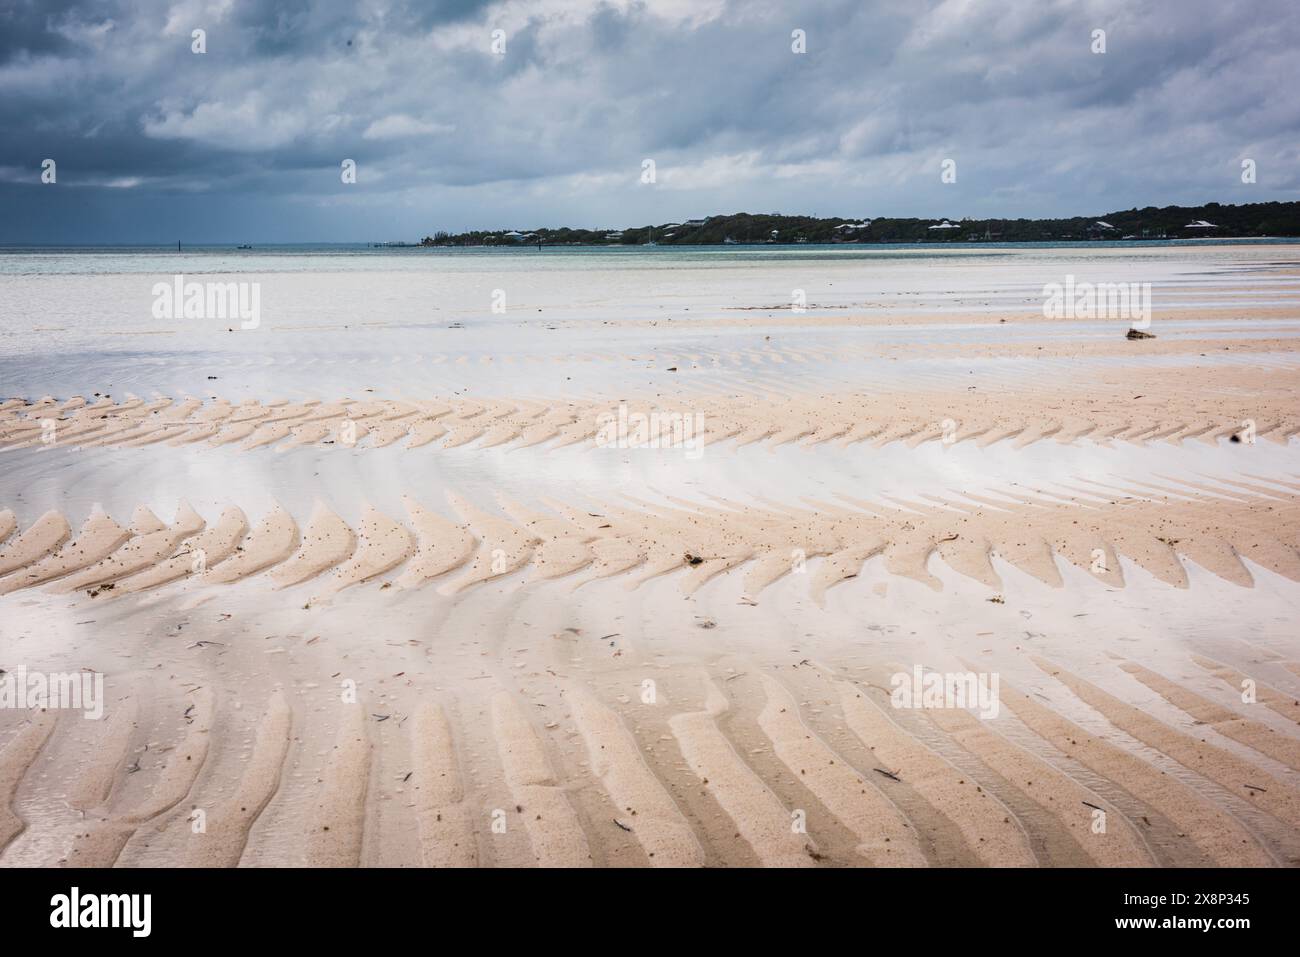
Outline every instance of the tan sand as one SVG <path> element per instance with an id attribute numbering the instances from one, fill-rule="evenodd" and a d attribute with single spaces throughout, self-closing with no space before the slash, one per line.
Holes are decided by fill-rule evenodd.
<path id="1" fill-rule="evenodd" d="M 691 322 L 697 335 L 535 354 L 446 348 L 426 358 L 434 375 L 485 376 L 482 390 L 438 378 L 425 394 L 395 395 L 322 374 L 307 397 L 187 394 L 35 396 L 0 401 L 0 457 L 14 469 L 0 511 L 0 667 L 106 676 L 105 721 L 26 706 L 0 709 L 0 865 L 147 866 L 1289 866 L 1300 862 L 1300 656 L 1290 612 L 1300 594 L 1300 339 L 1287 336 L 1300 304 L 1288 287 L 1268 294 L 1245 272 L 1177 293 L 1183 304 L 1155 315 L 1156 340 L 1060 339 L 1031 303 L 1004 314 L 860 304 L 817 317 L 722 309 Z M 600 446 L 601 423 L 625 404 L 634 412 L 703 416 L 701 462 Z M 909 709 L 891 703 L 890 681 L 947 666 L 1000 677 L 997 716 L 967 702 Z M 540 386 L 584 366 L 618 387 Z M 986 325 L 977 342 L 939 335 L 935 324 Z M 875 335 L 884 326 L 916 327 L 914 338 Z M 61 465 L 90 488 L 47 476 Z M 1161 321 L 1198 323 L 1166 336 Z"/>
<path id="2" fill-rule="evenodd" d="M 11 738 L 0 753 L 0 852 L 26 827 L 24 820 L 13 809 L 14 795 L 23 777 L 35 760 L 39 752 L 56 725 L 57 717 L 55 713 L 46 711 L 32 714 Z"/>
<path id="3" fill-rule="evenodd" d="M 1124 587 L 1119 555 L 1173 588 L 1188 587 L 1188 561 L 1235 585 L 1250 588 L 1254 582 L 1241 557 L 1293 581 L 1300 581 L 1300 492 L 1238 493 L 1229 482 L 1217 494 L 1190 489 L 1079 490 L 1079 494 L 1030 494 L 1014 490 L 942 500 L 943 506 L 913 500 L 887 506 L 854 498 L 843 503 L 811 502 L 811 508 L 766 508 L 735 504 L 626 507 L 603 506 L 598 530 L 564 522 L 561 516 L 529 511 L 522 525 L 453 494 L 448 498 L 468 521 L 464 530 L 442 519 L 431 527 L 426 510 L 412 499 L 407 503 L 426 529 L 423 544 L 420 533 L 367 505 L 356 533 L 336 514 L 319 503 L 296 554 L 288 553 L 296 523 L 289 514 L 277 509 L 240 545 L 247 523 L 240 508 L 229 507 L 205 533 L 205 519 L 183 504 L 175 526 L 129 538 L 90 568 L 55 581 L 48 589 L 61 595 L 79 590 L 93 599 L 114 582 L 127 592 L 150 590 L 187 577 L 211 584 L 235 582 L 270 568 L 269 583 L 278 589 L 321 579 L 320 599 L 415 562 L 396 581 L 411 590 L 459 568 L 466 570 L 437 589 L 449 596 L 535 565 L 534 581 L 586 573 L 588 580 L 626 573 L 631 588 L 681 570 L 680 591 L 690 596 L 707 582 L 749 566 L 742 578 L 753 597 L 782 577 L 799 573 L 800 562 L 810 556 L 828 556 L 808 587 L 820 603 L 828 587 L 853 578 L 867 559 L 880 554 L 886 571 L 940 589 L 929 563 L 935 554 L 952 570 L 993 590 L 1003 587 L 991 555 L 1054 587 L 1063 585 L 1056 555 L 1111 586 Z M 3 581 L 11 592 L 44 583 L 60 565 L 41 558 L 69 526 L 65 517 L 51 511 L 15 540 L 38 543 L 12 553 L 13 574 Z M 448 529 L 456 531 L 451 539 L 427 540 Z"/>
<path id="4" fill-rule="evenodd" d="M 474 824 L 467 804 L 451 728 L 444 711 L 438 705 L 426 702 L 415 715 L 411 738 L 412 786 L 416 794 L 416 809 L 422 864 L 428 867 L 475 867 L 479 859 Z"/>
<path id="5" fill-rule="evenodd" d="M 776 754 L 841 822 L 861 839 L 856 851 L 877 866 L 924 866 L 926 861 L 914 829 L 873 783 L 852 769 L 850 764 L 810 733 L 799 717 L 797 704 L 787 690 L 772 677 L 762 676 L 766 702 L 759 716 L 759 725 L 772 742 Z"/>
<path id="6" fill-rule="evenodd" d="M 97 511 L 87 518 L 74 538 L 49 556 L 5 577 L 0 579 L 0 596 L 19 588 L 33 587 L 58 578 L 99 562 L 115 552 L 132 534 L 104 513 Z"/>
<path id="7" fill-rule="evenodd" d="M 801 867 L 814 865 L 816 848 L 805 832 L 797 828 L 797 812 L 789 811 L 744 761 L 717 726 L 717 718 L 727 711 L 729 703 L 712 680 L 705 679 L 705 710 L 676 714 L 669 723 L 688 765 L 733 823 L 738 833 L 765 866 Z"/>
<path id="8" fill-rule="evenodd" d="M 318 796 L 308 814 L 304 829 L 305 863 L 310 866 L 355 867 L 360 863 L 372 749 L 366 711 L 361 702 L 345 702 L 341 707 L 337 738 L 323 774 L 318 781 Z"/>
<path id="9" fill-rule="evenodd" d="M 230 709 L 234 699 L 179 687 L 145 699 L 162 722 L 155 730 L 130 698 L 104 722 L 83 765 L 68 760 L 59 767 L 71 786 L 62 860 L 85 866 L 154 859 L 203 866 L 242 864 L 273 835 L 258 824 L 279 801 L 302 829 L 283 846 L 283 859 L 325 866 L 356 865 L 387 844 L 389 824 L 375 818 L 377 807 L 396 804 L 413 829 L 415 862 L 429 866 L 488 864 L 512 859 L 504 841 L 524 840 L 538 865 L 578 866 L 615 857 L 623 837 L 638 845 L 644 863 L 690 867 L 713 860 L 803 866 L 821 863 L 919 865 L 953 859 L 1029 867 L 1047 860 L 1030 839 L 1038 820 L 995 796 L 1009 787 L 1042 809 L 1086 858 L 1102 866 L 1151 864 L 1169 852 L 1152 853 L 1141 834 L 1166 818 L 1208 861 L 1232 865 L 1274 863 L 1263 838 L 1208 795 L 1126 749 L 1119 739 L 1101 740 L 1040 702 L 1003 685 L 1001 700 L 1043 742 L 1083 765 L 1144 809 L 1139 815 L 1103 796 L 1069 770 L 1002 735 L 1002 726 L 959 709 L 924 712 L 946 744 L 915 737 L 865 685 L 840 678 L 826 700 L 804 680 L 797 690 L 766 663 L 749 661 L 756 682 L 728 680 L 743 673 L 717 667 L 699 689 L 665 676 L 664 701 L 647 727 L 637 708 L 602 690 L 590 675 L 565 681 L 557 697 L 520 694 L 457 682 L 462 709 L 480 699 L 491 718 L 484 727 L 403 691 L 401 703 L 372 683 L 371 697 L 342 705 L 332 692 L 310 706 L 274 690 L 258 705 L 256 692 L 246 696 L 255 714 L 251 737 Z M 1293 814 L 1287 787 L 1255 766 L 1163 726 L 1053 666 L 1054 677 L 1095 705 L 1099 716 L 1137 735 L 1213 785 L 1234 786 L 1244 775 L 1269 791 L 1245 798 L 1290 828 Z M 62 752 L 74 721 L 58 727 L 49 712 L 19 723 L 0 753 L 0 777 L 11 808 L 3 831 L 17 861 L 40 846 L 35 831 L 27 844 L 21 784 L 43 748 Z M 291 730 L 298 721 L 334 726 L 318 771 L 292 772 L 307 758 Z M 574 673 L 577 661 L 550 654 L 567 640 L 541 638 L 551 668 Z M 228 782 L 211 777 L 214 761 L 243 753 Z M 953 746 L 979 760 L 976 773 L 943 757 Z M 717 823 L 699 814 L 723 815 L 722 833 L 738 835 L 745 853 L 722 841 Z M 1201 698 L 1166 687 L 1174 701 L 1194 707 Z M 1106 814 L 1105 832 L 1090 830 L 1094 810 Z M 483 753 L 477 742 L 485 732 L 493 748 Z M 484 771 L 496 765 L 503 790 Z M 203 810 L 203 830 L 194 830 L 195 810 Z M 350 667 L 337 657 L 324 670 Z M 556 734 L 570 720 L 572 738 Z"/>
<path id="10" fill-rule="evenodd" d="M 295 427 L 284 420 L 263 425 L 238 447 L 245 449 L 314 447 L 342 451 L 390 446 L 406 438 L 404 448 L 415 449 L 437 442 L 440 449 L 595 446 L 601 435 L 601 418 L 617 416 L 621 404 L 635 412 L 702 416 L 704 444 L 798 446 L 907 443 L 980 444 L 1009 441 L 1020 447 L 1040 441 L 1077 442 L 1177 443 L 1193 440 L 1212 444 L 1244 431 L 1246 422 L 1254 423 L 1254 438 L 1282 444 L 1300 432 L 1300 415 L 1292 401 L 1300 386 L 1300 367 L 1259 370 L 1232 367 L 1142 368 L 1100 371 L 1070 385 L 1055 378 L 1031 387 L 979 380 L 966 384 L 960 374 L 919 381 L 911 388 L 884 396 L 871 392 L 730 396 L 682 391 L 669 401 L 660 396 L 546 406 L 542 417 L 528 400 L 448 400 L 429 411 L 406 411 L 380 434 L 364 421 L 374 413 L 367 403 L 329 402 L 309 413 L 326 419 Z M 126 403 L 94 413 L 100 423 L 122 419 L 126 427 L 86 432 L 84 408 L 54 422 L 51 442 L 35 437 L 20 408 L 0 414 L 0 447 L 139 446 L 132 424 L 139 413 Z M 165 436 L 174 444 L 192 442 L 220 446 L 235 442 L 224 430 L 213 433 L 212 415 L 231 416 L 230 405 L 215 403 L 191 412 L 188 418 L 168 424 Z M 1160 341 L 1140 344 L 1141 356 L 1200 354 L 1227 348 L 1217 342 Z M 1118 351 L 1137 361 L 1130 342 L 1117 345 L 1081 343 L 1069 349 L 1109 356 Z M 1033 346 L 1018 345 L 983 354 L 1006 357 L 1045 354 Z M 1247 343 L 1275 355 L 1278 343 Z M 339 431 L 349 422 L 352 441 L 344 441 Z M 1287 351 L 1300 348 L 1300 340 L 1284 340 Z"/>
<path id="11" fill-rule="evenodd" d="M 1027 835 L 1006 806 L 959 770 L 899 728 L 879 706 L 860 689 L 844 682 L 839 689 L 841 702 L 849 728 L 869 747 L 882 770 L 912 786 L 927 802 L 956 825 L 971 848 L 983 863 L 993 866 L 1031 866 L 1036 862 Z"/>
<path id="12" fill-rule="evenodd" d="M 540 867 L 566 867 L 585 866 L 591 862 L 586 836 L 574 811 L 557 780 L 539 739 L 512 696 L 501 691 L 492 698 L 492 722 L 507 783 L 514 806 L 505 811 L 505 823 L 523 823 Z"/>

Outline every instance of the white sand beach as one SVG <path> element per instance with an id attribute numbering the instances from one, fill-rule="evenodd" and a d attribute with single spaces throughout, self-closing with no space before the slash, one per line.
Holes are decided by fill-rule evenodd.
<path id="1" fill-rule="evenodd" d="M 61 708 L 0 707 L 0 866 L 1295 866 L 1300 848 L 1300 245 L 1201 245 L 924 250 L 490 254 L 0 254 L 0 300 L 13 318 L 0 333 L 0 670 L 103 677 L 103 718 Z M 1063 278 L 1152 284 L 1151 339 L 1129 340 L 1123 319 L 1046 319 L 1042 287 Z M 149 290 L 172 275 L 261 284 L 260 324 L 154 318 Z M 977 675 L 994 698 L 911 708 L 893 692 L 920 675 Z"/>

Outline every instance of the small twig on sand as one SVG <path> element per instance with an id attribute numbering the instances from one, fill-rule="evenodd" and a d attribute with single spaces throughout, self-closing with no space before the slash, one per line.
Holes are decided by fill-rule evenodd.
<path id="1" fill-rule="evenodd" d="M 872 768 L 877 772 L 888 778 L 901 783 L 901 780 L 896 773 L 879 768 Z"/>

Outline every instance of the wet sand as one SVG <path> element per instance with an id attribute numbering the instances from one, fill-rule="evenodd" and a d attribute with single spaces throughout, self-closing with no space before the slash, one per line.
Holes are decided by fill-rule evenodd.
<path id="1" fill-rule="evenodd" d="M 1152 325 L 1157 340 L 1126 341 L 1121 325 L 1061 326 L 1026 314 L 1001 324 L 959 304 L 928 314 L 887 304 L 864 325 L 862 309 L 801 318 L 707 312 L 685 336 L 633 314 L 593 339 L 590 316 L 570 315 L 542 334 L 527 321 L 461 349 L 426 348 L 422 363 L 370 362 L 364 332 L 350 331 L 365 361 L 303 367 L 325 345 L 275 346 L 266 373 L 237 374 L 204 353 L 93 380 L 116 359 L 78 352 L 49 374 L 31 363 L 21 375 L 48 388 L 0 396 L 0 669 L 104 674 L 104 719 L 69 711 L 0 707 L 0 866 L 1292 866 L 1300 861 L 1300 439 L 1300 364 L 1294 360 L 1299 307 L 1257 304 L 1287 296 L 1295 270 L 1255 255 L 1231 283 L 1207 268 L 1193 305 Z M 897 707 L 893 687 L 919 674 L 997 676 L 996 715 L 978 706 Z M 700 424 L 683 448 L 608 440 L 620 412 Z"/>

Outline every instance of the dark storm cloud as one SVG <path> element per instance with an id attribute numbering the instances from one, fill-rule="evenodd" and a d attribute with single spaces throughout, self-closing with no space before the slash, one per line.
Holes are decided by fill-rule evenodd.
<path id="1" fill-rule="evenodd" d="M 0 65 L 19 55 L 66 55 L 74 51 L 74 44 L 56 28 L 81 6 L 71 0 L 10 0 L 0 6 Z"/>
<path id="2" fill-rule="evenodd" d="M 185 229 L 192 239 L 402 238 L 439 228 L 567 222 L 616 226 L 742 209 L 848 215 L 1037 215 L 1100 212 L 1135 204 L 1296 198 L 1300 104 L 1285 92 L 1296 85 L 1300 16 L 1291 0 L 1135 4 L 1113 0 L 780 3 L 773 0 L 562 0 L 309 2 L 305 0 L 122 0 L 116 3 L 11 0 L 0 7 L 0 201 L 0 241 L 157 239 Z M 358 163 L 358 184 L 341 185 L 338 166 L 345 157 Z M 58 184 L 39 185 L 40 162 L 57 160 Z M 1240 161 L 1258 163 L 1259 183 L 1240 183 Z M 940 183 L 940 162 L 957 161 L 957 183 Z M 207 54 L 190 52 L 194 29 L 206 30 Z M 656 184 L 638 180 L 646 158 L 656 163 Z M 1095 29 L 1106 30 L 1106 54 L 1090 51 Z M 807 33 L 807 54 L 790 50 L 795 29 Z M 506 52 L 492 52 L 498 29 Z"/>

